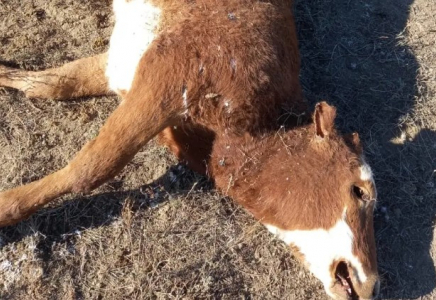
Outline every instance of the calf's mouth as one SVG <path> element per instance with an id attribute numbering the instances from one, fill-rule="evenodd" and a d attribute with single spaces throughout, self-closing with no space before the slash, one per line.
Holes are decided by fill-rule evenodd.
<path id="1" fill-rule="evenodd" d="M 339 284 L 341 287 L 345 292 L 348 297 L 349 300 L 357 300 L 360 298 L 359 297 L 354 288 L 353 285 L 350 275 L 349 269 L 349 265 L 345 262 L 344 261 L 340 261 L 336 267 L 335 274 L 336 284 Z"/>

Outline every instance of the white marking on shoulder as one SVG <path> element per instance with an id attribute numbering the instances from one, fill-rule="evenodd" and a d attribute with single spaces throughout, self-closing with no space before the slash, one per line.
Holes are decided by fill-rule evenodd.
<path id="1" fill-rule="evenodd" d="M 332 285 L 332 278 L 330 272 L 330 266 L 334 261 L 345 260 L 350 263 L 357 272 L 360 282 L 365 282 L 367 277 L 359 260 L 352 252 L 354 235 L 345 220 L 346 212 L 346 207 L 341 218 L 331 229 L 299 230 L 287 231 L 268 224 L 264 224 L 268 230 L 282 240 L 288 245 L 295 245 L 303 255 L 310 271 L 319 279 L 320 279 L 326 288 Z"/>
<path id="2" fill-rule="evenodd" d="M 145 0 L 113 0 L 113 6 L 115 17 L 115 26 L 110 41 L 110 45 L 108 53 L 108 62 L 106 70 L 106 75 L 109 80 L 109 85 L 112 90 L 116 92 L 123 90 L 128 91 L 130 88 L 139 62 L 144 53 L 155 38 L 155 32 L 159 23 L 161 13 L 160 9 L 152 5 Z"/>
<path id="3" fill-rule="evenodd" d="M 364 162 L 362 166 L 360 168 L 360 177 L 362 181 L 373 181 L 373 175 L 371 167 L 365 162 Z"/>

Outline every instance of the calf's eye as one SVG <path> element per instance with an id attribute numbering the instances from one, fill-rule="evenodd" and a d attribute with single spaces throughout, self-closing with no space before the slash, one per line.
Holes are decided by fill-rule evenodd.
<path id="1" fill-rule="evenodd" d="M 370 201 L 371 200 L 369 195 L 364 189 L 359 187 L 355 185 L 353 185 L 353 194 L 360 200 L 366 201 Z"/>

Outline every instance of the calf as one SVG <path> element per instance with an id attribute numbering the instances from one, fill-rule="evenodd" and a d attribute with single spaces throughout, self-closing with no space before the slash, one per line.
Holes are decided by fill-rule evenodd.
<path id="1" fill-rule="evenodd" d="M 37 72 L 30 72 L 0 66 L 0 86 L 11 87 L 24 92 L 29 97 L 63 100 L 85 96 L 117 93 L 123 101 L 109 118 L 97 137 L 86 145 L 66 167 L 37 181 L 0 193 L 0 226 L 11 225 L 27 217 L 45 204 L 66 193 L 88 192 L 115 176 L 149 140 L 156 136 L 192 169 L 209 176 L 223 193 L 230 196 L 294 250 L 311 272 L 323 282 L 327 294 L 336 299 L 371 299 L 378 294 L 379 285 L 373 227 L 373 211 L 377 194 L 370 167 L 365 163 L 357 134 L 342 136 L 334 129 L 336 110 L 325 102 L 318 103 L 312 115 L 308 114 L 299 81 L 299 54 L 291 0 L 201 0 L 114 0 L 115 25 L 107 53 L 75 61 L 58 68 Z"/>

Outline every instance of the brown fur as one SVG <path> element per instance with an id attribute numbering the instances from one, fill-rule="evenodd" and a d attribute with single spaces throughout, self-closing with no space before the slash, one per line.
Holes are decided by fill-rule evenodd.
<path id="1" fill-rule="evenodd" d="M 180 126 L 168 127 L 158 135 L 159 142 L 167 146 L 176 156 L 180 161 L 185 162 L 187 166 L 193 170 L 204 175 L 208 173 L 207 167 L 209 162 L 213 144 L 215 137 L 214 133 L 200 126 L 195 126 L 187 124 Z"/>
<path id="2" fill-rule="evenodd" d="M 209 175 L 223 193 L 231 196 L 263 223 L 273 225 L 286 230 L 329 228 L 342 216 L 343 207 L 347 207 L 347 219 L 357 240 L 353 251 L 364 263 L 365 271 L 376 276 L 377 270 L 372 219 L 374 201 L 362 202 L 354 196 L 351 189 L 353 185 L 363 186 L 371 198 L 375 198 L 375 189 L 371 183 L 360 181 L 361 148 L 357 135 L 346 138 L 339 136 L 334 127 L 335 109 L 325 103 L 317 104 L 312 122 L 308 121 L 298 76 L 300 66 L 295 25 L 289 1 L 222 0 L 186 1 L 153 0 L 164 11 L 158 35 L 140 61 L 131 89 L 121 93 L 123 101 L 110 117 L 95 140 L 89 142 L 65 168 L 38 181 L 0 193 L 0 226 L 10 225 L 21 220 L 48 202 L 63 194 L 71 192 L 88 192 L 117 174 L 144 144 L 159 133 L 160 141 L 168 146 L 182 160 L 195 170 Z M 30 97 L 61 99 L 109 93 L 107 80 L 104 75 L 106 53 L 95 57 L 78 60 L 62 67 L 41 72 L 29 72 L 0 67 L 0 85 L 16 88 L 25 92 Z M 370 298 L 374 283 L 355 287 L 362 297 Z M 184 106 L 182 95 L 186 89 L 188 107 Z"/>

